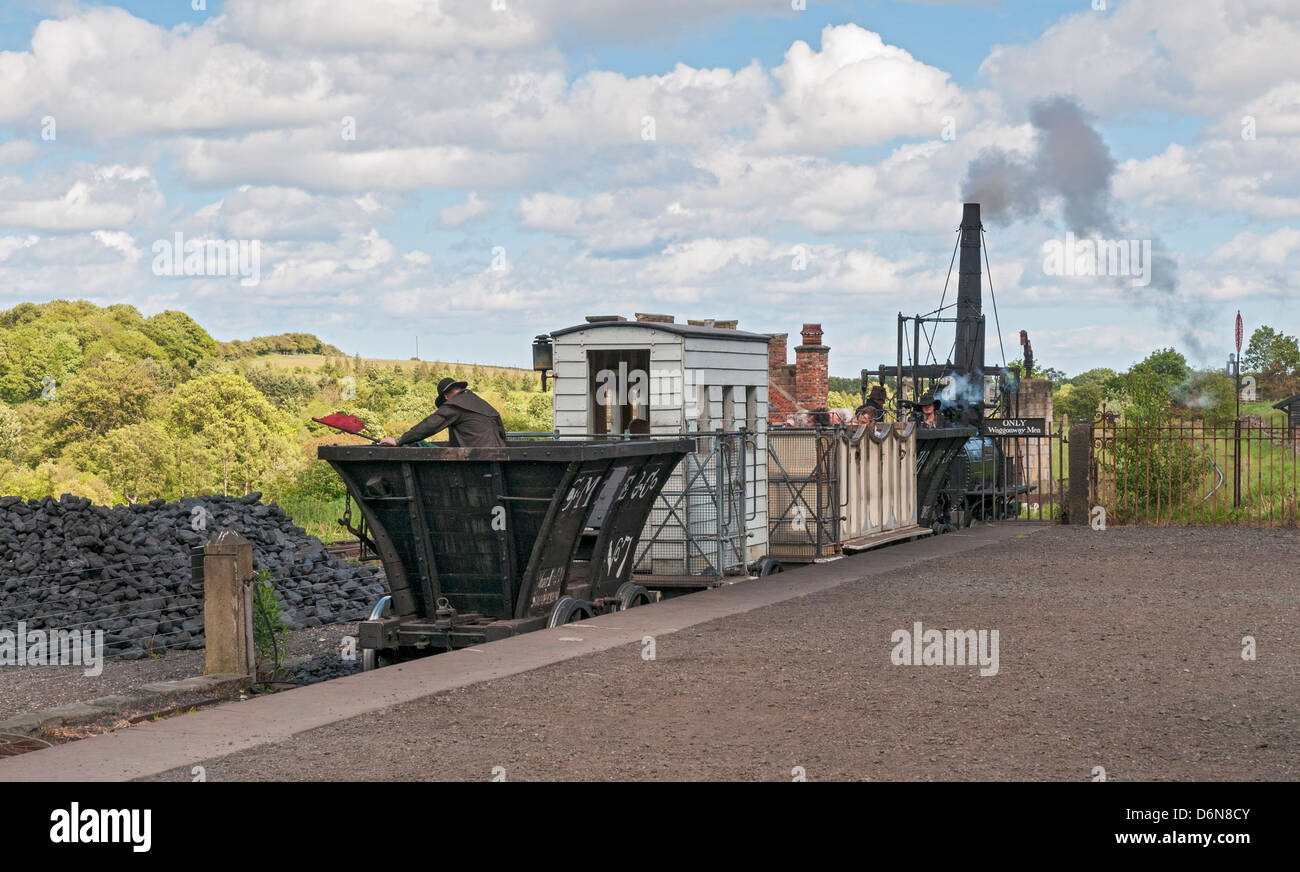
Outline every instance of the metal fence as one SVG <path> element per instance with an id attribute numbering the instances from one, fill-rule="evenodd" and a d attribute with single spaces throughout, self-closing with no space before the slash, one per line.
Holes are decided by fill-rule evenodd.
<path id="1" fill-rule="evenodd" d="M 966 443 L 964 460 L 954 465 L 954 476 L 965 476 L 966 507 L 973 521 L 1012 521 L 1016 520 L 1057 521 L 1062 519 L 1068 487 L 1067 450 L 1064 432 L 1053 432 L 1052 422 L 1048 422 L 1046 434 L 1022 436 L 982 436 Z"/>
<path id="2" fill-rule="evenodd" d="M 1217 428 L 1200 422 L 1172 422 L 1161 425 L 1126 424 L 1105 419 L 1093 431 L 1090 468 L 1091 506 L 1103 508 L 1106 522 L 1124 524 L 1296 524 L 1300 513 L 1300 428 L 1235 422 Z"/>
<path id="3" fill-rule="evenodd" d="M 768 493 L 768 532 L 769 554 L 781 561 L 809 562 L 839 554 L 841 539 L 840 520 L 842 515 L 838 447 L 846 432 L 840 427 L 818 428 L 774 428 L 767 432 Z"/>
<path id="4" fill-rule="evenodd" d="M 551 432 L 507 433 L 509 439 L 594 440 L 658 439 L 691 437 L 698 448 L 683 459 L 662 489 L 651 511 L 636 554 L 633 571 L 639 582 L 653 586 L 697 585 L 720 582 L 728 576 L 747 574 L 747 552 L 753 543 L 751 525 L 765 496 L 761 491 L 766 472 L 757 444 L 762 435 L 742 429 L 734 431 L 689 432 L 669 435 L 581 434 Z"/>

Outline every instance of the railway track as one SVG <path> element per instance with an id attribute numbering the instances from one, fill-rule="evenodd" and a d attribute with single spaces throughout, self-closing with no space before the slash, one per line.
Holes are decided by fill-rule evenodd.
<path id="1" fill-rule="evenodd" d="M 344 559 L 360 559 L 360 541 L 356 539 L 346 539 L 322 543 L 329 554 Z M 367 562 L 375 562 L 378 558 L 367 554 Z"/>

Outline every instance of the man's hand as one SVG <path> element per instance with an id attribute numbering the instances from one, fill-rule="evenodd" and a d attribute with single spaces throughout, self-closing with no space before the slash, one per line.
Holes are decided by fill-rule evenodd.
<path id="1" fill-rule="evenodd" d="M 378 445 L 391 446 L 396 446 L 397 444 L 395 437 L 387 437 L 379 441 Z"/>

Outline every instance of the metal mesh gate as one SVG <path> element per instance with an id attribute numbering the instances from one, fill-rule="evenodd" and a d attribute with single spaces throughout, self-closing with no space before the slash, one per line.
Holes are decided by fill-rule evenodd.
<path id="1" fill-rule="evenodd" d="M 843 428 L 775 428 L 767 432 L 768 460 L 768 495 L 769 555 L 781 561 L 811 561 L 839 554 L 841 503 L 838 487 L 839 477 L 837 444 L 843 433 Z"/>
<path id="2" fill-rule="evenodd" d="M 716 579 L 746 572 L 747 524 L 753 513 L 747 510 L 747 491 L 754 479 L 752 435 L 740 431 L 690 435 L 697 440 L 697 451 L 686 456 L 665 485 L 651 511 L 634 566 L 634 573 L 650 574 L 658 578 L 711 576 Z"/>

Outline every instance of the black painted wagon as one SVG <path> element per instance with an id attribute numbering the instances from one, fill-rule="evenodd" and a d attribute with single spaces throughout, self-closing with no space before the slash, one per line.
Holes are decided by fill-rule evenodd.
<path id="1" fill-rule="evenodd" d="M 946 427 L 929 429 L 923 428 L 917 430 L 916 460 L 918 523 L 922 526 L 929 526 L 938 532 L 968 523 L 964 518 L 966 481 L 954 473 L 954 461 L 964 450 L 965 442 L 978 434 L 978 429 L 970 426 L 951 425 Z"/>
<path id="2" fill-rule="evenodd" d="M 364 517 L 363 542 L 381 558 L 391 591 L 359 626 L 359 643 L 367 669 L 437 650 L 458 648 L 648 603 L 651 593 L 631 581 L 634 552 L 652 504 L 677 463 L 695 446 L 690 438 L 654 441 L 511 443 L 504 447 L 464 448 L 360 446 L 321 446 L 317 454 L 337 471 Z"/>

